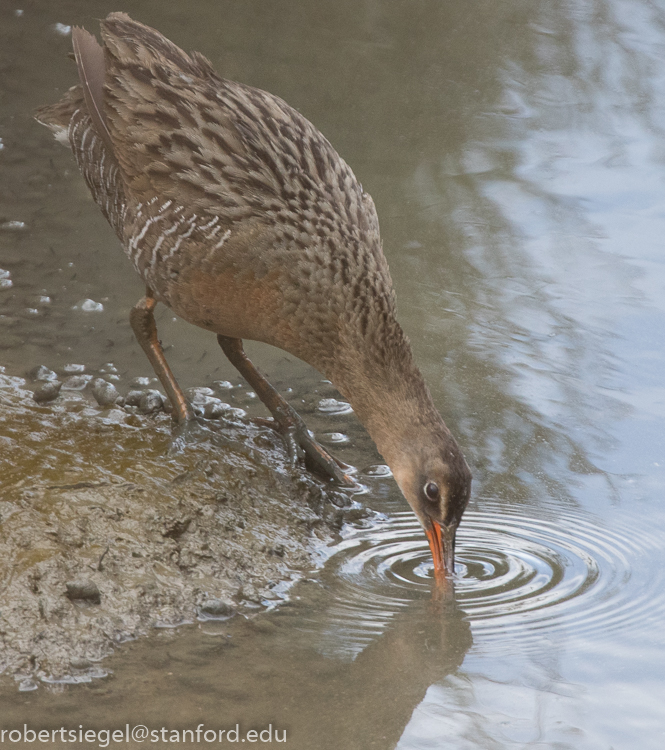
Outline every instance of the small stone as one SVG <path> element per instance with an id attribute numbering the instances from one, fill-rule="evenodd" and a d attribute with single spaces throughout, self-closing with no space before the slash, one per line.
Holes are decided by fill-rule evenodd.
<path id="1" fill-rule="evenodd" d="M 6 221 L 0 224 L 0 229 L 6 231 L 20 231 L 25 230 L 26 226 L 25 222 L 20 221 L 16 220 L 9 220 L 11 221 Z"/>
<path id="2" fill-rule="evenodd" d="M 86 374 L 80 375 L 73 375 L 65 380 L 62 386 L 63 390 L 69 390 L 78 391 L 84 389 L 92 379 L 92 375 Z"/>
<path id="3" fill-rule="evenodd" d="M 101 378 L 96 378 L 92 384 L 92 393 L 95 399 L 100 406 L 104 407 L 113 405 L 120 399 L 120 395 L 114 385 Z"/>
<path id="4" fill-rule="evenodd" d="M 387 465 L 381 464 L 377 464 L 366 467 L 361 473 L 365 476 L 370 477 L 391 477 L 392 473 L 390 469 Z"/>
<path id="5" fill-rule="evenodd" d="M 321 442 L 332 444 L 341 444 L 349 442 L 349 437 L 343 433 L 335 432 L 325 433 L 320 436 Z"/>
<path id="6" fill-rule="evenodd" d="M 221 390 L 229 390 L 234 388 L 233 384 L 229 381 L 223 380 L 217 380 L 219 381 L 214 381 L 214 383 L 215 387 Z"/>
<path id="7" fill-rule="evenodd" d="M 221 417 L 232 408 L 227 404 L 218 399 L 211 398 L 205 406 L 203 414 L 204 418 L 213 420 Z"/>
<path id="8" fill-rule="evenodd" d="M 208 620 L 208 619 L 223 620 L 229 619 L 235 615 L 237 611 L 235 606 L 231 603 L 220 599 L 210 599 L 203 604 L 199 609 L 199 619 Z"/>
<path id="9" fill-rule="evenodd" d="M 71 308 L 74 310 L 79 310 L 85 312 L 102 312 L 104 309 L 103 304 L 90 299 L 85 299 L 80 301 Z"/>
<path id="10" fill-rule="evenodd" d="M 148 377 L 134 377 L 130 383 L 130 388 L 135 389 L 144 388 L 150 385 L 151 379 Z"/>
<path id="11" fill-rule="evenodd" d="M 162 410 L 164 401 L 161 393 L 156 390 L 147 390 L 142 393 L 138 406 L 139 410 L 142 414 L 150 414 Z"/>
<path id="12" fill-rule="evenodd" d="M 42 403 L 54 400 L 58 395 L 62 387 L 62 383 L 58 381 L 46 381 L 36 389 L 33 394 L 33 399 L 38 403 Z"/>
<path id="13" fill-rule="evenodd" d="M 73 658 L 70 662 L 70 666 L 72 669 L 81 670 L 88 669 L 93 666 L 91 661 L 87 659 L 83 658 Z"/>
<path id="14" fill-rule="evenodd" d="M 187 389 L 186 393 L 192 405 L 205 405 L 210 397 L 214 396 L 214 391 L 207 387 L 194 387 Z"/>
<path id="15" fill-rule="evenodd" d="M 85 365 L 81 364 L 76 364 L 72 363 L 64 366 L 63 369 L 64 372 L 70 374 L 77 374 L 85 372 Z"/>
<path id="16" fill-rule="evenodd" d="M 10 277 L 11 275 L 9 270 L 0 269 L 0 289 L 8 289 L 12 287 L 13 283 Z"/>
<path id="17" fill-rule="evenodd" d="M 350 413 L 354 410 L 349 403 L 332 398 L 321 399 L 318 404 L 319 411 L 329 414 L 340 415 Z"/>
<path id="18" fill-rule="evenodd" d="M 101 603 L 101 594 L 96 584 L 88 579 L 80 579 L 78 580 L 66 582 L 66 596 L 72 601 L 85 601 L 96 604 Z"/>
<path id="19" fill-rule="evenodd" d="M 28 372 L 28 377 L 35 381 L 52 381 L 57 380 L 57 374 L 53 371 L 43 365 L 39 365 Z"/>
<path id="20" fill-rule="evenodd" d="M 125 406 L 137 406 L 139 405 L 144 392 L 140 390 L 130 390 L 125 398 Z"/>

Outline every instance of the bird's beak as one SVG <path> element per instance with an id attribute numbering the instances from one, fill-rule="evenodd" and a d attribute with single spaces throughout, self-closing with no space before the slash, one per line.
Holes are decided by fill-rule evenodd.
<path id="1" fill-rule="evenodd" d="M 431 520 L 430 528 L 425 530 L 433 557 L 435 578 L 437 582 L 442 582 L 453 577 L 454 572 L 454 551 L 456 526 L 452 525 L 448 526 L 440 524 L 436 520 Z"/>

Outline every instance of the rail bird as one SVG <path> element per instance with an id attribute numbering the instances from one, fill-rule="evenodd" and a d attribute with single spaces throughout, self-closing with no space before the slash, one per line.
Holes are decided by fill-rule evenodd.
<path id="1" fill-rule="evenodd" d="M 129 313 L 132 327 L 173 405 L 176 425 L 192 425 L 195 413 L 165 361 L 152 312 L 159 301 L 183 319 L 216 334 L 223 351 L 268 407 L 293 456 L 302 452 L 337 481 L 349 483 L 345 469 L 312 438 L 301 418 L 258 371 L 244 353 L 242 339 L 263 341 L 300 358 L 322 372 L 350 404 L 374 441 L 428 537 L 437 580 L 444 581 L 454 572 L 454 536 L 470 495 L 471 474 L 457 442 L 447 428 L 414 361 L 411 346 L 396 318 L 395 297 L 373 200 L 325 137 L 303 115 L 270 93 L 220 77 L 200 52 L 186 53 L 155 30 L 121 13 L 111 13 L 101 24 L 102 45 L 82 27 L 73 29 L 73 50 L 80 81 L 58 103 L 38 109 L 35 117 L 71 149 L 93 197 L 119 238 L 128 257 L 146 285 L 146 294 Z"/>

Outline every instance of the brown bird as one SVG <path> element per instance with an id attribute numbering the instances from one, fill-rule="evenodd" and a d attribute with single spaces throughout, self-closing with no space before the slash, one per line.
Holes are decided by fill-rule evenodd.
<path id="1" fill-rule="evenodd" d="M 58 103 L 39 109 L 35 117 L 71 149 L 94 198 L 147 287 L 146 296 L 130 311 L 131 326 L 174 406 L 174 419 L 179 426 L 192 425 L 195 414 L 168 366 L 158 338 L 153 313 L 158 300 L 187 321 L 215 333 L 224 352 L 270 410 L 293 458 L 301 451 L 336 480 L 350 483 L 343 467 L 312 439 L 300 417 L 254 367 L 243 351 L 242 339 L 261 340 L 299 357 L 321 371 L 348 400 L 391 469 L 399 487 L 425 529 L 433 555 L 437 580 L 453 573 L 455 533 L 470 496 L 471 474 L 461 451 L 438 412 L 413 356 L 409 341 L 397 321 L 393 286 L 381 243 L 375 205 L 335 149 L 309 121 L 275 95 L 219 77 L 208 60 L 197 52 L 187 54 L 158 32 L 123 13 L 111 13 L 101 24 L 102 46 L 85 29 L 73 29 L 73 47 L 80 80 Z"/>

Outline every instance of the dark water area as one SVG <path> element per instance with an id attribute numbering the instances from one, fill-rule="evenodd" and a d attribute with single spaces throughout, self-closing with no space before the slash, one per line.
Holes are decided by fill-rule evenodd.
<path id="1" fill-rule="evenodd" d="M 123 384 L 151 372 L 128 324 L 128 312 L 142 294 L 141 284 L 90 197 L 70 154 L 30 117 L 35 107 L 56 100 L 75 80 L 69 26 L 77 24 L 97 32 L 97 19 L 120 9 L 163 32 L 183 48 L 201 50 L 222 75 L 277 93 L 311 120 L 345 158 L 376 203 L 403 324 L 437 403 L 475 473 L 473 498 L 458 534 L 455 602 L 433 600 L 427 542 L 354 415 L 318 402 L 335 396 L 315 371 L 279 351 L 249 343 L 248 353 L 282 392 L 292 387 L 310 427 L 358 470 L 367 490 L 361 500 L 379 516 L 369 528 L 348 525 L 335 545 L 321 550 L 322 566 L 292 588 L 289 602 L 252 618 L 196 623 L 128 643 L 102 664 L 110 676 L 81 685 L 51 684 L 23 693 L 7 678 L 1 687 L 1 727 L 124 729 L 126 724 L 178 730 L 205 728 L 287 731 L 287 748 L 507 749 L 660 750 L 665 742 L 665 501 L 665 387 L 665 267 L 665 9 L 647 0 L 552 3 L 535 0 L 448 2 L 192 2 L 188 4 L 130 0 L 121 7 L 100 0 L 2 3 L 0 15 L 0 364 L 15 377 L 42 363 L 55 371 L 75 362 L 95 371 L 112 361 Z M 185 387 L 240 380 L 220 353 L 212 335 L 188 326 L 162 307 L 156 319 L 170 364 Z M 238 407 L 263 414 L 244 388 L 237 388 Z M 129 747 L 166 746 L 149 740 L 123 743 Z"/>

